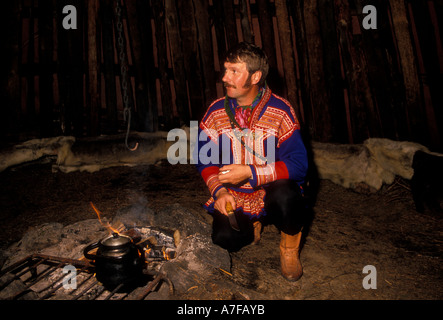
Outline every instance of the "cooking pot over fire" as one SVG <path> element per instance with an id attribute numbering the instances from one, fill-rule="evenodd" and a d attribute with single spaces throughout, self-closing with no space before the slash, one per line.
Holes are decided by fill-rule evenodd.
<path id="1" fill-rule="evenodd" d="M 108 288 L 114 288 L 121 284 L 125 287 L 136 284 L 142 280 L 143 275 L 144 259 L 139 249 L 135 244 L 130 237 L 116 233 L 113 234 L 101 240 L 91 244 L 84 248 L 84 256 L 88 259 L 92 260 L 96 268 L 96 276 L 98 281 Z M 96 253 L 92 254 L 93 249 L 97 249 Z"/>

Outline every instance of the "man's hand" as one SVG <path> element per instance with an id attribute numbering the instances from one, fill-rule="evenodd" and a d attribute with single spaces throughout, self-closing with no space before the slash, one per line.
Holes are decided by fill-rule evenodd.
<path id="1" fill-rule="evenodd" d="M 227 165 L 220 168 L 218 177 L 220 182 L 224 184 L 228 184 L 237 185 L 246 180 L 253 177 L 252 176 L 251 168 L 247 165 L 231 164 L 232 165 Z"/>
<path id="2" fill-rule="evenodd" d="M 226 203 L 228 202 L 232 203 L 231 204 L 234 211 L 236 209 L 236 205 L 234 197 L 233 197 L 224 187 L 217 192 L 216 196 L 217 200 L 215 201 L 214 208 L 223 214 L 227 216 L 228 214 L 226 210 Z"/>

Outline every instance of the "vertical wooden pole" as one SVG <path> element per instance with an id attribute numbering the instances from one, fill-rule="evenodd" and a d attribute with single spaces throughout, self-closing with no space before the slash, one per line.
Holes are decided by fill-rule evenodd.
<path id="1" fill-rule="evenodd" d="M 223 70 L 224 59 L 227 51 L 227 42 L 225 30 L 225 18 L 223 6 L 223 1 L 215 1 L 213 4 L 213 14 L 215 34 L 216 35 L 217 51 L 219 63 L 220 70 Z"/>
<path id="2" fill-rule="evenodd" d="M 0 43 L 1 52 L 3 52 L 3 57 L 4 63 L 0 65 L 1 70 L 0 95 L 3 107 L 3 114 L 0 118 L 0 133 L 2 137 L 11 135 L 15 136 L 19 132 L 20 108 L 20 92 L 19 63 L 20 51 L 19 40 L 21 39 L 20 32 L 20 26 L 21 22 L 20 15 L 20 1 L 9 1 L 4 3 L 4 7 L 0 14 L 0 23 L 3 30 L 8 30 L 5 34 L 5 38 Z"/>
<path id="3" fill-rule="evenodd" d="M 443 74 L 443 28 L 438 27 L 442 24 L 443 1 L 433 2 L 429 1 L 427 2 L 429 9 L 430 18 L 433 28 L 433 32 L 435 39 L 436 52 L 438 59 L 440 78 L 434 79 L 433 89 L 430 90 L 433 91 L 433 103 L 436 115 L 436 123 L 443 123 L 443 108 L 439 107 L 443 105 L 443 96 L 439 92 L 439 88 L 443 87 L 443 79 L 441 75 Z M 443 153 L 443 127 L 439 125 L 439 130 L 440 146 L 435 150 L 438 152 Z"/>
<path id="4" fill-rule="evenodd" d="M 405 89 L 405 99 L 410 137 L 417 141 L 424 141 L 423 131 L 420 124 L 423 123 L 423 116 L 421 110 L 421 100 L 420 83 L 419 83 L 417 66 L 413 50 L 406 9 L 404 0 L 390 0 L 390 5 L 392 16 L 393 27 L 399 54 L 400 64 L 402 70 Z"/>
<path id="5" fill-rule="evenodd" d="M 280 41 L 282 45 L 282 56 L 287 93 L 287 97 L 294 109 L 298 118 L 301 119 L 300 108 L 298 98 L 298 92 L 296 82 L 296 77 L 295 58 L 292 43 L 292 36 L 286 0 L 275 0 L 276 13 L 279 33 Z"/>
<path id="6" fill-rule="evenodd" d="M 181 26 L 181 33 L 186 73 L 188 83 L 189 97 L 192 110 L 193 119 L 201 120 L 207 108 L 204 98 L 204 91 L 202 81 L 202 70 L 200 53 L 198 47 L 197 29 L 195 19 L 194 5 L 192 0 L 180 0 L 178 3 L 178 9 Z"/>
<path id="7" fill-rule="evenodd" d="M 35 65 L 35 52 L 34 37 L 35 39 L 34 16 L 36 11 L 35 9 L 35 0 L 30 0 L 29 14 L 28 37 L 27 58 L 26 62 L 28 66 L 27 82 L 27 86 L 26 107 L 25 115 L 26 123 L 25 121 L 26 130 L 30 130 L 34 129 L 36 116 L 35 93 L 35 84 L 33 72 L 31 71 Z"/>
<path id="8" fill-rule="evenodd" d="M 88 74 L 87 83 L 89 118 L 90 116 L 89 127 L 89 135 L 93 136 L 97 136 L 100 130 L 99 125 L 100 112 L 99 85 L 99 76 L 98 53 L 97 28 L 98 14 L 98 5 L 97 0 L 86 0 L 88 21 L 87 22 L 87 48 Z"/>
<path id="9" fill-rule="evenodd" d="M 141 43 L 143 55 L 143 62 L 142 67 L 144 70 L 144 74 L 146 78 L 146 92 L 144 93 L 147 97 L 147 108 L 138 108 L 137 113 L 139 120 L 139 124 L 140 130 L 144 130 L 148 132 L 154 132 L 158 130 L 158 105 L 156 93 L 155 65 L 154 60 L 153 35 L 151 22 L 152 12 L 149 1 L 143 0 L 136 0 L 137 10 L 137 19 L 139 24 Z"/>
<path id="10" fill-rule="evenodd" d="M 398 80 L 401 76 L 397 61 L 397 55 L 396 55 L 388 11 L 389 2 L 382 0 L 376 0 L 372 3 L 377 9 L 377 29 L 361 30 L 361 47 L 365 56 L 367 67 L 368 78 L 375 105 L 380 116 L 379 122 L 380 130 L 377 136 L 380 136 L 396 140 L 407 139 L 408 135 L 407 132 L 404 105 L 404 98 L 400 97 L 403 90 L 403 86 Z M 360 0 L 354 1 L 357 12 L 363 13 L 363 6 Z M 360 15 L 359 23 L 362 26 L 364 15 Z"/>
<path id="11" fill-rule="evenodd" d="M 142 38 L 141 19 L 146 19 L 146 15 L 139 16 L 144 12 L 139 12 L 137 2 L 136 0 L 127 0 L 126 4 L 128 20 L 129 33 L 131 40 L 133 57 L 133 61 L 135 77 L 135 96 L 137 109 L 134 111 L 136 118 L 135 122 L 134 120 L 135 128 L 133 129 L 152 131 L 154 130 L 146 123 L 152 121 L 147 117 L 149 113 L 149 96 L 154 93 L 148 91 L 149 85 L 147 77 L 145 64 L 152 62 L 150 61 L 146 61 L 143 55 L 143 42 Z"/>
<path id="12" fill-rule="evenodd" d="M 38 22 L 39 30 L 39 82 L 39 91 L 40 103 L 39 122 L 41 136 L 46 137 L 53 135 L 53 113 L 54 109 L 53 88 L 53 73 L 54 69 L 53 60 L 53 25 L 54 9 L 52 0 L 50 0 L 39 3 L 39 18 Z"/>
<path id="13" fill-rule="evenodd" d="M 157 40 L 157 48 L 158 68 L 160 76 L 161 95 L 161 99 L 164 123 L 164 129 L 169 130 L 173 128 L 173 111 L 171 95 L 171 89 L 168 74 L 168 65 L 166 41 L 165 12 L 165 7 L 162 0 L 154 0 L 152 3 L 152 7 L 155 24 L 155 33 Z"/>
<path id="14" fill-rule="evenodd" d="M 305 130 L 308 130 L 307 134 L 312 137 L 315 137 L 315 124 L 313 111 L 311 107 L 309 74 L 309 59 L 305 25 L 304 21 L 303 6 L 303 1 L 294 1 L 292 4 L 292 12 L 294 24 L 296 47 L 298 59 L 299 87 L 301 98 L 301 102 L 303 109 L 305 128 Z"/>
<path id="15" fill-rule="evenodd" d="M 225 24 L 227 41 L 228 49 L 233 46 L 237 44 L 239 40 L 238 41 L 237 23 L 233 0 L 223 0 L 223 6 L 225 17 Z"/>
<path id="16" fill-rule="evenodd" d="M 135 111 L 136 109 L 136 103 L 134 99 L 134 92 L 132 82 L 132 69 L 130 64 L 132 59 L 131 42 L 130 34 L 128 30 L 128 23 L 126 2 L 121 0 L 116 0 L 114 9 L 116 22 L 115 27 L 116 27 L 115 31 L 117 46 L 118 64 L 118 68 L 120 75 L 120 84 L 123 102 L 124 114 L 126 116 L 124 125 L 126 129 L 129 123 L 127 123 L 130 119 L 130 129 L 135 127 L 136 121 Z M 129 114 L 128 114 L 126 109 L 130 109 L 131 116 L 129 120 Z M 119 6 L 117 9 L 117 2 Z"/>
<path id="17" fill-rule="evenodd" d="M 86 16 L 85 9 L 85 1 L 81 0 L 60 0 L 56 2 L 57 36 L 57 45 L 56 49 L 57 55 L 57 72 L 60 101 L 60 130 L 66 135 L 82 136 L 84 133 L 84 108 L 85 104 L 84 93 L 84 78 L 85 72 L 84 53 L 85 47 L 84 43 L 85 29 L 85 20 Z M 64 6 L 72 3 L 77 9 L 77 30 L 65 30 L 62 25 L 63 18 L 66 16 L 62 14 Z"/>
<path id="18" fill-rule="evenodd" d="M 353 26 L 352 23 L 351 13 L 348 1 L 342 0 L 336 1 L 338 12 L 338 21 L 340 33 L 341 52 L 343 53 L 343 60 L 346 77 L 345 77 L 349 87 L 350 101 L 350 105 L 352 112 L 354 129 L 353 133 L 356 142 L 361 142 L 367 138 L 381 136 L 379 113 L 374 102 L 368 78 L 368 69 L 365 54 L 362 49 L 361 38 L 359 35 L 360 29 L 352 29 L 355 28 L 360 28 L 358 24 Z"/>
<path id="19" fill-rule="evenodd" d="M 174 0 L 165 0 L 165 9 L 167 30 L 169 41 L 169 45 L 171 53 L 171 57 L 174 76 L 174 80 L 176 95 L 176 103 L 177 109 L 180 119 L 180 126 L 185 124 L 189 126 L 190 116 L 188 98 L 187 92 L 185 66 L 182 45 L 182 41 L 180 33 L 177 9 Z"/>
<path id="20" fill-rule="evenodd" d="M 270 68 L 269 69 L 268 79 L 267 81 L 271 89 L 277 90 L 281 86 L 280 81 L 280 77 L 278 74 L 278 70 L 276 54 L 275 42 L 275 38 L 273 30 L 273 25 L 271 8 L 269 0 L 256 0 L 258 11 L 258 18 L 260 29 L 260 34 L 262 42 L 262 47 L 266 54 L 268 58 Z"/>
<path id="21" fill-rule="evenodd" d="M 351 34 L 352 30 L 351 19 L 349 11 L 349 4 L 347 0 L 336 0 L 337 16 L 337 21 L 339 33 L 339 39 L 344 71 L 349 97 L 349 113 L 352 136 L 349 140 L 353 143 L 361 143 L 369 134 L 368 130 L 367 115 L 365 111 L 364 104 L 359 93 L 358 74 L 361 71 L 356 61 L 356 55 L 351 42 Z"/>
<path id="22" fill-rule="evenodd" d="M 305 36 L 309 63 L 308 67 L 309 77 L 309 88 L 307 92 L 310 96 L 310 105 L 312 117 L 312 124 L 315 131 L 314 138 L 320 141 L 330 141 L 332 138 L 331 131 L 329 103 L 325 90 L 326 86 L 325 80 L 323 60 L 323 48 L 321 38 L 321 33 L 318 18 L 317 0 L 305 0 L 303 11 L 305 30 Z"/>
<path id="23" fill-rule="evenodd" d="M 106 125 L 103 129 L 104 134 L 114 134 L 118 132 L 118 114 L 117 105 L 116 86 L 115 59 L 114 49 L 115 49 L 113 30 L 114 21 L 113 20 L 114 15 L 113 8 L 114 10 L 113 0 L 101 0 L 100 2 L 102 27 L 103 67 L 104 82 L 105 88 L 106 116 Z"/>
<path id="24" fill-rule="evenodd" d="M 438 41 L 434 35 L 439 31 L 432 24 L 432 20 L 428 4 L 432 2 L 415 1 L 408 4 L 409 14 L 411 25 L 413 44 L 414 42 L 419 74 L 421 75 L 420 80 L 422 90 L 424 114 L 427 121 L 426 126 L 428 134 L 427 145 L 434 149 L 441 148 L 441 135 L 443 128 L 439 128 L 437 123 L 443 123 L 443 113 L 442 108 L 436 108 L 433 106 L 443 106 L 443 100 L 441 90 L 443 87 L 443 78 L 441 72 L 440 60 L 443 60 L 443 57 L 438 57 L 439 48 L 438 47 Z"/>
<path id="25" fill-rule="evenodd" d="M 254 43 L 254 37 L 251 26 L 251 23 L 249 15 L 249 1 L 247 0 L 239 0 L 240 14 L 240 22 L 243 36 L 243 40 L 250 43 Z"/>
<path id="26" fill-rule="evenodd" d="M 208 4 L 208 0 L 194 0 L 195 16 L 197 29 L 198 41 L 202 67 L 202 82 L 204 90 L 205 104 L 207 107 L 216 97 L 216 85 L 215 70 L 211 31 L 211 27 L 209 22 Z"/>
<path id="27" fill-rule="evenodd" d="M 324 90 L 326 94 L 328 103 L 331 107 L 329 107 L 331 128 L 331 138 L 335 142 L 344 143 L 348 143 L 345 102 L 344 101 L 343 81 L 341 72 L 340 63 L 339 48 L 337 38 L 337 32 L 335 19 L 334 4 L 334 0 L 319 0 L 318 5 L 319 25 L 321 33 L 323 52 L 325 52 L 323 61 L 324 69 L 324 78 L 325 86 Z"/>

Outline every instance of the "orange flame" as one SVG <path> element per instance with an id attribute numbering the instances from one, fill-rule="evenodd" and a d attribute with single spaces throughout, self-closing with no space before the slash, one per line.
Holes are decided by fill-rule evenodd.
<path id="1" fill-rule="evenodd" d="M 118 230 L 117 230 L 111 226 L 109 222 L 108 222 L 105 224 L 101 219 L 101 212 L 96 208 L 92 202 L 90 202 L 91 207 L 93 208 L 96 213 L 98 217 L 99 221 L 102 225 L 103 226 L 109 229 L 111 232 L 119 234 Z"/>
<path id="2" fill-rule="evenodd" d="M 162 249 L 162 251 L 164 260 L 168 261 L 171 260 L 171 256 L 170 253 L 167 252 L 164 246 Z"/>

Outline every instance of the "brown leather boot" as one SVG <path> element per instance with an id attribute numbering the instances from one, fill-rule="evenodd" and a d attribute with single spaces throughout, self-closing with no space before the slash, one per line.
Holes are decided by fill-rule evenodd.
<path id="1" fill-rule="evenodd" d="M 252 243 L 253 245 L 257 245 L 260 242 L 261 238 L 262 225 L 260 221 L 256 221 L 253 223 L 254 233 L 254 241 Z"/>
<path id="2" fill-rule="evenodd" d="M 280 258 L 282 275 L 289 281 L 296 281 L 302 276 L 303 272 L 302 266 L 299 257 L 299 249 L 302 232 L 300 232 L 292 236 L 281 232 L 280 253 Z"/>

